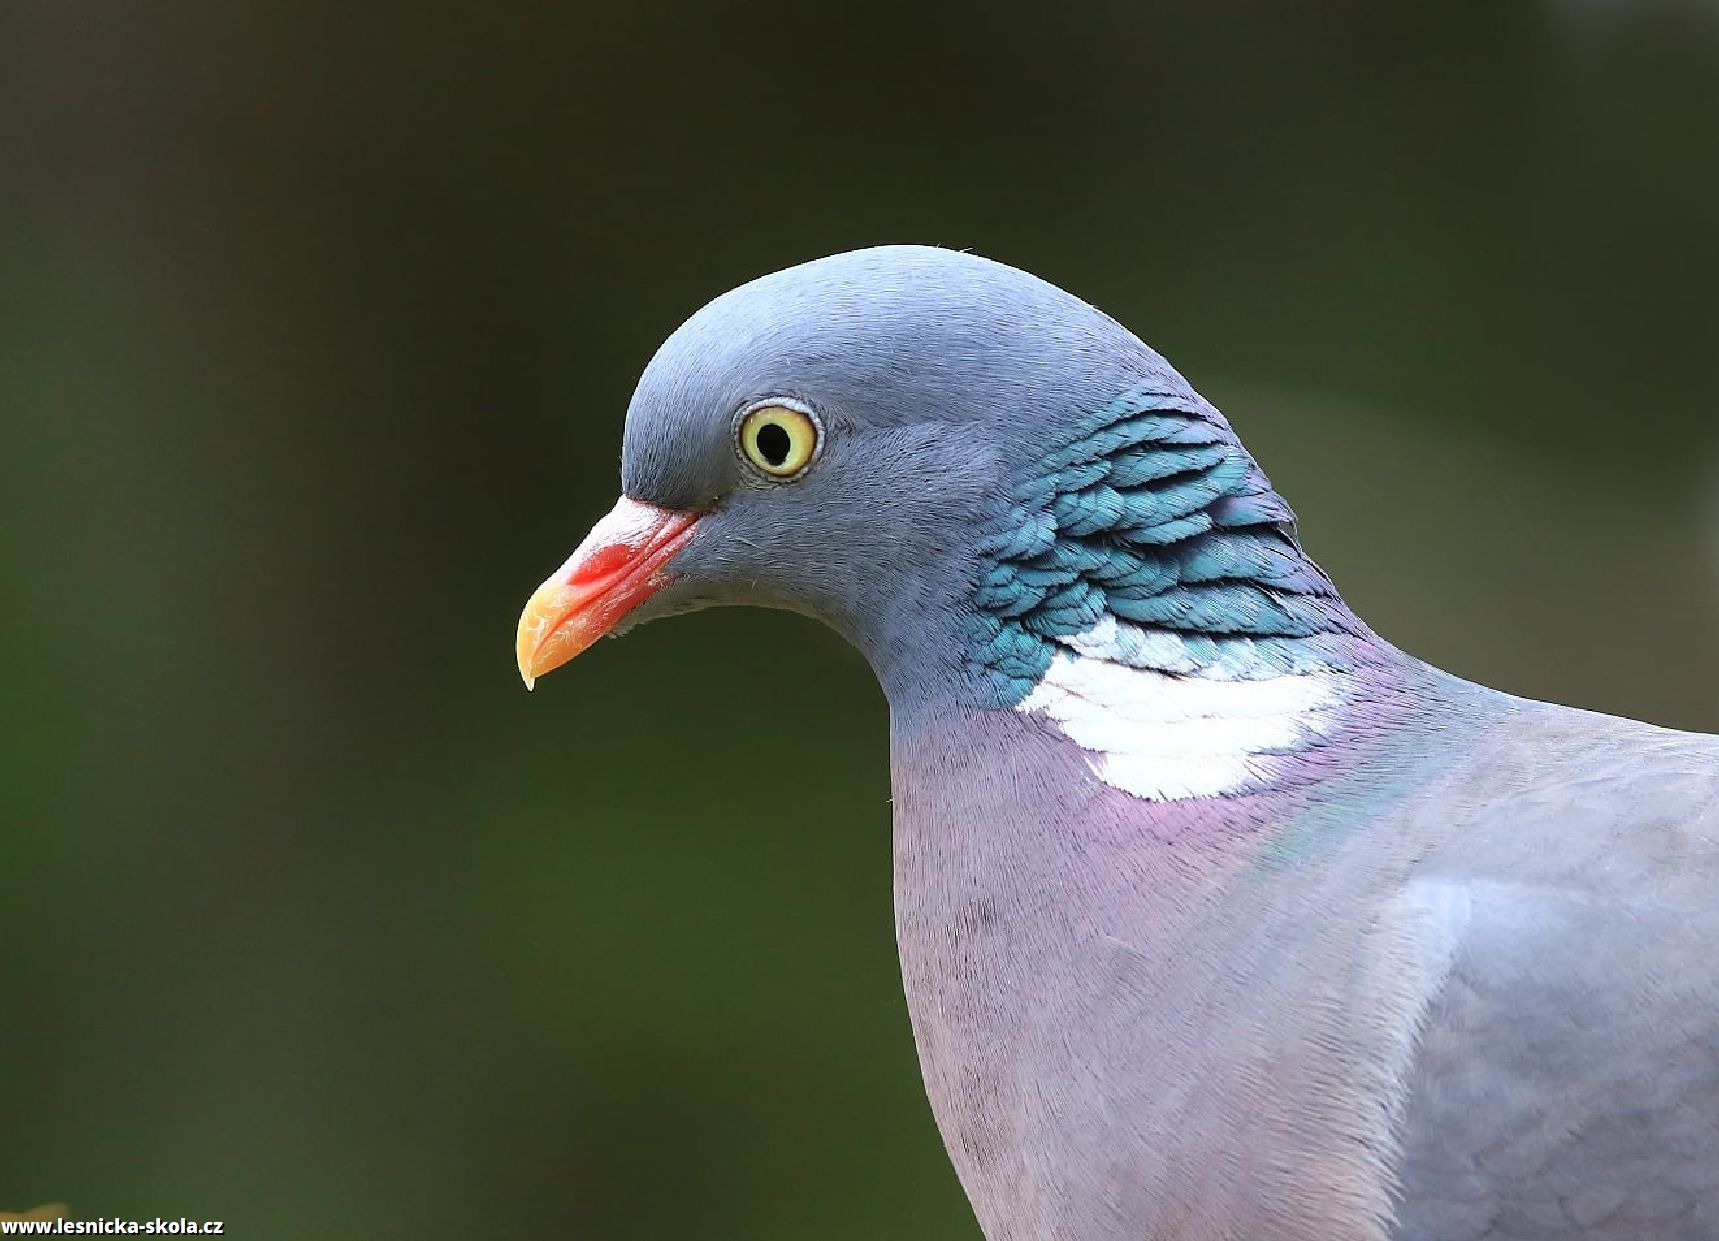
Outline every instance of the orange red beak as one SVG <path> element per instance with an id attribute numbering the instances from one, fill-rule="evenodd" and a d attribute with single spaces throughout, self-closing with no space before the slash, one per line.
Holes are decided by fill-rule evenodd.
<path id="1" fill-rule="evenodd" d="M 609 514 L 600 520 L 566 562 L 533 593 L 519 619 L 516 641 L 517 665 L 528 690 L 537 678 L 569 661 L 615 627 L 622 618 L 674 579 L 666 571 L 667 564 L 691 539 L 699 514 L 662 508 L 623 496 Z"/>

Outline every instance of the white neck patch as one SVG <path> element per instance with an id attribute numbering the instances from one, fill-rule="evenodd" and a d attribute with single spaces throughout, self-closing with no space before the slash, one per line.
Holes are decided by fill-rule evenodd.
<path id="1" fill-rule="evenodd" d="M 1052 720 L 1068 738 L 1083 749 L 1096 776 L 1113 787 L 1145 800 L 1165 801 L 1233 795 L 1266 787 L 1297 751 L 1335 730 L 1340 700 L 1331 667 L 1318 660 L 1255 657 L 1255 646 L 1246 639 L 1226 640 L 1224 659 L 1198 662 L 1177 635 L 1142 630 L 1107 616 L 1091 629 L 1067 639 L 1037 686 L 1015 709 Z"/>

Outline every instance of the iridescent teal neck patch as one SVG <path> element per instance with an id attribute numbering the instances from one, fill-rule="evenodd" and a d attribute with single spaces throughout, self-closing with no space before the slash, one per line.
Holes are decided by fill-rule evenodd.
<path id="1" fill-rule="evenodd" d="M 1092 629 L 1109 616 L 1133 632 L 1181 636 L 1177 650 L 1217 662 L 1232 657 L 1238 643 L 1254 658 L 1293 660 L 1292 645 L 1320 634 L 1355 631 L 1357 626 L 1323 573 L 1302 553 L 1295 539 L 1293 514 L 1230 430 L 1189 397 L 1137 388 L 1090 419 L 1010 488 L 1007 510 L 979 548 L 984 561 L 967 657 L 993 705 L 1014 705 L 1030 694 L 1065 641 Z"/>

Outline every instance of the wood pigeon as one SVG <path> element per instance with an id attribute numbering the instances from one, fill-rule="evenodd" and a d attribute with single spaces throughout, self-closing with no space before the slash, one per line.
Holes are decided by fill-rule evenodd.
<path id="1" fill-rule="evenodd" d="M 1298 541 L 1293 515 L 1223 418 L 1157 352 L 1091 305 L 1027 273 L 961 252 L 893 245 L 838 255 L 769 275 L 716 298 L 671 335 L 646 368 L 625 418 L 621 500 L 527 603 L 516 654 L 527 685 L 610 631 L 710 604 L 751 603 L 808 613 L 843 633 L 869 660 L 890 701 L 896 926 L 905 992 L 930 1104 L 961 1182 L 990 1241 L 1712 1241 L 1719 1236 L 1719 739 L 1522 699 L 1460 680 L 1391 647 L 1353 613 Z"/>

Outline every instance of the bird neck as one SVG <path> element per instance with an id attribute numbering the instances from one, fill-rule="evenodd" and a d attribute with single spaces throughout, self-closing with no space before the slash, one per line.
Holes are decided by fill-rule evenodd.
<path id="1" fill-rule="evenodd" d="M 1191 394 L 1134 389 L 1075 426 L 1039 460 L 1021 469 L 978 549 L 982 565 L 967 658 L 993 704 L 1009 706 L 1028 698 L 1061 653 L 1095 645 L 1089 636 L 1101 627 L 1120 662 L 1172 673 L 1250 664 L 1289 661 L 1307 640 L 1335 636 L 1365 637 L 1368 633 L 1297 541 L 1293 513 L 1215 409 Z"/>
<path id="2" fill-rule="evenodd" d="M 1139 799 L 1167 801 L 1247 795 L 1289 781 L 1362 723 L 1401 657 L 1357 619 L 1297 541 L 1293 514 L 1217 411 L 1190 392 L 1141 387 L 1125 393 L 1021 467 L 986 517 L 964 571 L 941 577 L 970 585 L 916 618 L 915 626 L 961 630 L 951 643 L 918 643 L 919 652 L 956 649 L 955 668 L 921 667 L 883 679 L 892 696 L 920 705 L 953 686 L 966 705 L 1033 715 L 1086 754 L 1100 780 Z"/>

